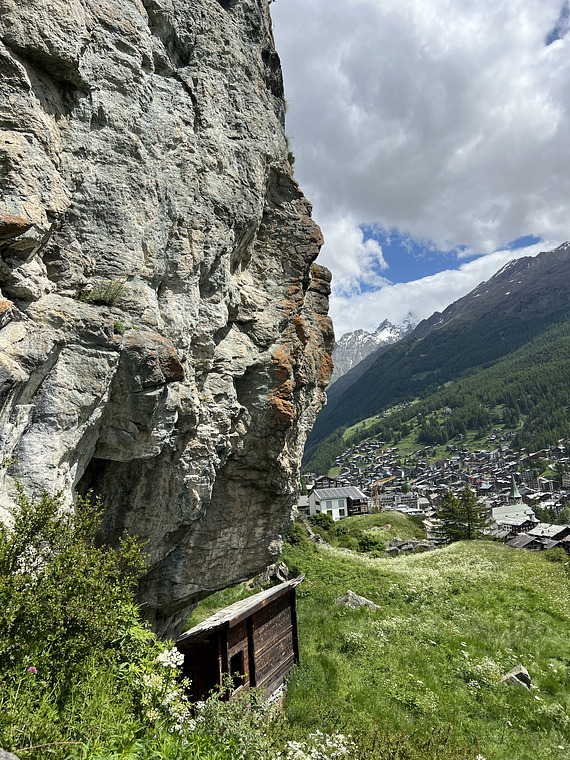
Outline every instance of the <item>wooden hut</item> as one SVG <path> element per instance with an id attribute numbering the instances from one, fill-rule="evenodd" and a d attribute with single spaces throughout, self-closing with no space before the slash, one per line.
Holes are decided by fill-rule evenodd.
<path id="1" fill-rule="evenodd" d="M 191 680 L 191 697 L 195 700 L 203 699 L 215 687 L 222 684 L 224 674 L 231 674 L 235 691 L 255 687 L 263 688 L 268 696 L 272 695 L 283 683 L 292 666 L 299 661 L 296 614 L 295 589 L 304 579 L 303 575 L 233 604 L 210 617 L 180 636 L 176 642 L 177 649 L 184 654 L 183 674 Z"/>

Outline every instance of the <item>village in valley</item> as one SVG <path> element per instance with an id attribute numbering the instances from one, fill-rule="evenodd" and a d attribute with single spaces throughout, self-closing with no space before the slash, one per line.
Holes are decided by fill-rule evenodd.
<path id="1" fill-rule="evenodd" d="M 570 500 L 569 441 L 562 440 L 555 446 L 536 452 L 515 451 L 509 446 L 513 434 L 503 430 L 494 430 L 487 439 L 488 448 L 472 451 L 457 444 L 447 445 L 444 459 L 434 459 L 438 450 L 428 447 L 403 457 L 397 446 L 391 447 L 380 441 L 368 440 L 352 446 L 336 459 L 329 475 L 318 477 L 313 473 L 304 474 L 308 494 L 299 497 L 298 510 L 303 517 L 326 513 L 336 522 L 348 517 L 390 510 L 394 510 L 422 519 L 427 539 L 419 549 L 433 548 L 442 541 L 438 509 L 449 491 L 458 497 L 467 485 L 476 496 L 485 520 L 484 534 L 512 547 L 538 551 L 560 548 L 570 555 Z M 387 551 L 392 554 L 418 549 L 417 543 L 395 540 Z"/>

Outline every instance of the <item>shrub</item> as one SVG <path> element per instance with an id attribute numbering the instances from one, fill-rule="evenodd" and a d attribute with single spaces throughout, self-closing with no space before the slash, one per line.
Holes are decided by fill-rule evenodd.
<path id="1" fill-rule="evenodd" d="M 380 538 L 371 533 L 363 533 L 358 540 L 359 550 L 362 552 L 371 553 L 380 552 L 383 554 L 385 547 L 385 542 Z"/>
<path id="2" fill-rule="evenodd" d="M 566 565 L 570 565 L 570 558 L 562 547 L 557 547 L 552 549 L 546 550 L 543 555 L 545 559 L 549 561 Z"/>
<path id="3" fill-rule="evenodd" d="M 325 513 L 318 513 L 309 517 L 309 522 L 312 526 L 322 530 L 329 531 L 333 529 L 335 525 L 333 518 L 329 515 Z"/>
<path id="4" fill-rule="evenodd" d="M 293 546 L 298 546 L 304 543 L 308 542 L 307 532 L 300 522 L 295 522 L 291 527 L 286 537 L 286 541 Z"/>
<path id="5" fill-rule="evenodd" d="M 102 280 L 94 287 L 90 290 L 81 290 L 77 295 L 77 300 L 96 305 L 107 305 L 111 306 L 118 302 L 124 293 L 126 286 L 126 278 L 115 278 L 107 280 Z"/>
<path id="6" fill-rule="evenodd" d="M 133 538 L 124 538 L 116 549 L 96 545 L 95 537 L 101 514 L 100 504 L 92 505 L 90 498 L 79 498 L 76 511 L 67 509 L 60 494 L 52 496 L 45 492 L 35 499 L 28 498 L 20 487 L 12 513 L 12 527 L 0 526 L 0 747 L 16 750 L 32 745 L 56 742 L 49 757 L 59 756 L 56 752 L 87 736 L 107 739 L 121 729 L 128 734 L 136 717 L 145 724 L 149 707 L 158 699 L 144 676 L 156 674 L 155 682 L 164 693 L 173 677 L 165 679 L 156 655 L 164 647 L 140 621 L 132 596 L 136 579 L 143 565 L 140 548 Z"/>

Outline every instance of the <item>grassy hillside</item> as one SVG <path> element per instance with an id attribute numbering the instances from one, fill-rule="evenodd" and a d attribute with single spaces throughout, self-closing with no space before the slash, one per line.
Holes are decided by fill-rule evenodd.
<path id="1" fill-rule="evenodd" d="M 325 541 L 333 547 L 372 552 L 377 551 L 382 552 L 393 538 L 410 539 L 420 539 L 425 538 L 425 530 L 422 522 L 419 518 L 411 517 L 396 511 L 375 514 L 355 517 L 337 522 L 329 531 L 319 526 L 313 526 L 315 531 L 319 533 Z"/>
<path id="2" fill-rule="evenodd" d="M 569 580 L 565 566 L 547 561 L 543 556 L 485 542 L 460 543 L 426 554 L 387 559 L 373 559 L 345 550 L 303 544 L 285 547 L 284 558 L 294 572 L 305 572 L 307 577 L 299 592 L 298 608 L 301 663 L 290 679 L 286 707 L 289 720 L 295 725 L 327 731 L 333 727 L 370 738 L 377 729 L 393 747 L 410 742 L 433 758 L 482 756 L 488 760 L 567 759 L 570 751 L 570 720 L 567 703 L 570 695 Z M 379 604 L 382 609 L 354 611 L 336 605 L 334 600 L 350 589 Z M 532 690 L 500 683 L 501 676 L 520 662 L 530 671 Z M 408 757 L 395 752 L 384 757 Z"/>
<path id="3" fill-rule="evenodd" d="M 34 502 L 21 495 L 13 509 L 13 530 L 0 529 L 0 746 L 26 760 L 307 760 L 523 760 L 567 758 L 570 735 L 567 708 L 570 658 L 567 562 L 556 564 L 541 556 L 488 543 L 458 544 L 426 554 L 379 560 L 344 548 L 314 546 L 297 528 L 283 554 L 292 571 L 307 573 L 298 593 L 301 664 L 292 671 L 284 710 L 273 710 L 252 690 L 227 701 L 224 687 L 203 702 L 189 706 L 180 670 L 181 656 L 168 642 L 159 642 L 140 621 L 130 588 L 141 557 L 134 541 L 126 541 L 118 552 L 95 545 L 94 537 L 99 518 L 85 501 L 75 517 L 62 512 L 59 498 L 44 494 Z M 418 533 L 416 522 L 393 514 L 348 519 L 329 533 L 338 542 Z M 534 683 L 531 691 L 500 683 L 500 676 L 519 661 L 527 667 Z M 350 588 L 380 605 L 378 610 L 350 611 L 333 603 Z M 222 592 L 201 605 L 204 615 L 251 592 L 240 587 Z"/>

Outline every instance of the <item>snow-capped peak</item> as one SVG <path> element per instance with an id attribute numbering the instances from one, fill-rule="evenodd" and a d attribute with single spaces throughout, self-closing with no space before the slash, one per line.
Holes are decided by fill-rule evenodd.
<path id="1" fill-rule="evenodd" d="M 360 329 L 342 335 L 337 341 L 332 357 L 335 368 L 331 380 L 331 384 L 355 366 L 378 347 L 395 343 L 414 328 L 418 321 L 410 311 L 400 326 L 396 326 L 387 319 L 383 320 L 373 333 Z"/>

